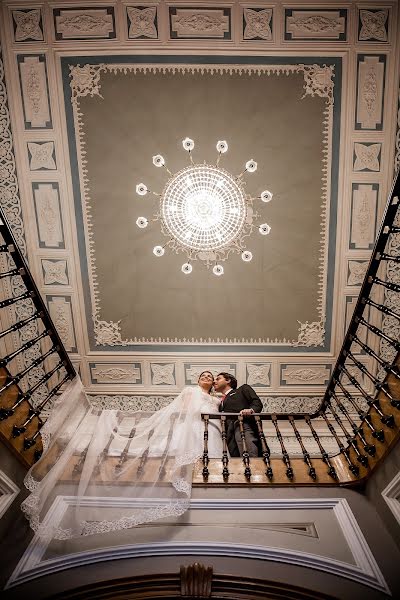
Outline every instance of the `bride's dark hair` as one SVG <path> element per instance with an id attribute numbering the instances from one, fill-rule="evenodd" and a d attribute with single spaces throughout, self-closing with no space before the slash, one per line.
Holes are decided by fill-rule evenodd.
<path id="1" fill-rule="evenodd" d="M 198 383 L 201 377 L 204 373 L 209 373 L 212 377 L 214 381 L 214 377 L 212 372 L 208 370 L 204 370 L 206 371 L 201 372 L 198 378 Z M 209 395 L 212 392 L 213 388 L 213 382 L 212 382 L 208 391 Z"/>

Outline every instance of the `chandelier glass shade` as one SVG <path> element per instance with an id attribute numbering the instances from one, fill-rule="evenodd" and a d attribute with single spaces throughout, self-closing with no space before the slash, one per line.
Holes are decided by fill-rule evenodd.
<path id="1" fill-rule="evenodd" d="M 223 169 L 209 165 L 194 165 L 181 170 L 169 180 L 162 194 L 160 206 L 161 217 L 168 233 L 186 248 L 196 251 L 214 251 L 220 249 L 235 240 L 238 232 L 242 229 L 247 212 L 246 207 L 246 197 L 241 186 L 237 184 L 232 175 Z"/>
<path id="2" fill-rule="evenodd" d="M 153 156 L 153 164 L 157 167 L 166 169 L 169 176 L 161 194 L 152 191 L 142 182 L 136 186 L 137 195 L 144 196 L 150 192 L 159 197 L 159 209 L 153 220 L 160 222 L 162 233 L 168 238 L 164 245 L 158 245 L 153 248 L 153 254 L 158 257 L 163 257 L 166 246 L 177 253 L 181 251 L 187 254 L 187 261 L 182 266 L 181 271 L 185 274 L 190 274 L 193 268 L 191 263 L 195 260 L 204 261 L 208 267 L 212 266 L 213 273 L 218 276 L 224 274 L 224 268 L 219 263 L 227 258 L 231 252 L 241 253 L 243 261 L 250 262 L 253 256 L 245 245 L 245 240 L 254 230 L 254 221 L 259 215 L 253 211 L 253 201 L 259 199 L 264 203 L 272 200 L 272 193 L 266 190 L 257 198 L 249 196 L 245 190 L 244 173 L 257 171 L 257 163 L 253 160 L 248 161 L 243 172 L 236 176 L 218 165 L 222 155 L 228 150 L 227 141 L 219 141 L 217 145 L 218 157 L 215 165 L 194 163 L 192 156 L 194 141 L 186 137 L 181 144 L 189 154 L 191 164 L 172 175 L 168 168 L 162 155 Z M 139 228 L 143 229 L 147 227 L 149 220 L 145 217 L 138 217 L 136 223 Z M 269 224 L 263 223 L 258 228 L 262 235 L 268 234 L 270 230 Z"/>

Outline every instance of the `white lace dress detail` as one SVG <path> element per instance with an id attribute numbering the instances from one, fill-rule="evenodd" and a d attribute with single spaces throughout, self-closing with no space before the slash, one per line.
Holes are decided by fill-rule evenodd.
<path id="1" fill-rule="evenodd" d="M 100 411 L 91 409 L 79 378 L 76 378 L 59 398 L 46 424 L 46 436 L 49 448 L 27 474 L 25 485 L 32 492 L 21 505 L 33 529 L 41 536 L 60 539 L 104 533 L 183 514 L 189 508 L 194 464 L 203 456 L 204 428 L 200 413 L 218 413 L 218 400 L 206 394 L 198 386 L 185 388 L 169 406 L 153 413 L 106 410 Z M 209 420 L 209 456 L 221 457 L 222 443 L 217 421 Z M 63 502 L 63 497 L 67 498 L 64 511 L 52 510 L 56 503 Z M 53 515 L 60 515 L 56 521 Z"/>

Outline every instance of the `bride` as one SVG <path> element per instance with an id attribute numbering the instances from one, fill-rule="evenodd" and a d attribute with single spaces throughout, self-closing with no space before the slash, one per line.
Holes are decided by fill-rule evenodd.
<path id="1" fill-rule="evenodd" d="M 34 530 L 40 535 L 49 538 L 63 539 L 129 528 L 168 517 L 181 515 L 189 508 L 194 464 L 203 456 L 204 430 L 201 413 L 218 413 L 219 399 L 210 395 L 214 378 L 210 371 L 203 371 L 199 377 L 197 386 L 187 387 L 166 407 L 156 412 L 104 410 L 91 408 L 80 380 L 77 376 L 55 402 L 51 415 L 41 430 L 45 453 L 27 474 L 25 485 L 32 492 L 21 505 Z M 210 420 L 208 430 L 209 458 L 221 458 L 222 444 L 218 420 Z"/>

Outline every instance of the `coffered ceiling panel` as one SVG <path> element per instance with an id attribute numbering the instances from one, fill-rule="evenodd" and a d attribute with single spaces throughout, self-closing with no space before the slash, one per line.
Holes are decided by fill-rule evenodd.
<path id="1" fill-rule="evenodd" d="M 83 235 L 81 251 L 82 271 L 88 274 L 86 294 L 88 323 L 94 322 L 94 345 L 130 346 L 136 349 L 156 339 L 158 351 L 169 350 L 168 341 L 196 343 L 195 350 L 206 351 L 218 341 L 229 342 L 229 350 L 256 342 L 262 351 L 310 345 L 298 328 L 320 328 L 320 339 L 313 346 L 323 346 L 327 311 L 330 328 L 332 289 L 328 289 L 329 240 L 335 240 L 337 187 L 331 190 L 330 173 L 337 173 L 339 135 L 334 135 L 334 75 L 340 80 L 340 61 L 324 58 L 324 65 L 277 59 L 279 64 L 248 66 L 242 57 L 230 57 L 229 64 L 181 65 L 160 64 L 138 65 L 135 59 L 120 64 L 117 59 L 88 67 L 78 66 L 82 59 L 77 56 L 71 66 L 71 59 L 64 59 L 66 108 L 75 126 L 69 131 L 71 152 L 82 166 L 80 182 L 75 188 L 76 210 Z M 186 133 L 196 140 L 194 161 L 216 163 L 215 141 L 227 138 L 230 147 L 222 164 L 235 175 L 243 171 L 246 158 L 257 158 L 258 172 L 246 175 L 246 190 L 257 197 L 266 186 L 274 192 L 273 203 L 256 202 L 253 209 L 260 213 L 259 223 L 268 221 L 273 229 L 267 239 L 255 230 L 245 242 L 255 259 L 247 264 L 238 256 L 230 256 L 224 265 L 225 276 L 217 277 L 198 261 L 189 276 L 180 271 L 186 257 L 169 252 L 161 258 L 153 257 L 153 246 L 166 243 L 157 221 L 144 230 L 135 226 L 136 217 L 143 215 L 151 221 L 159 200 L 135 194 L 135 184 L 144 180 L 152 190 L 161 190 L 170 175 L 152 165 L 152 156 L 162 150 L 173 173 L 189 163 L 181 144 Z M 334 260 L 332 247 L 329 267 L 333 273 Z M 340 107 L 340 89 L 335 102 Z"/>
<path id="2" fill-rule="evenodd" d="M 0 199 L 39 286 L 57 328 L 97 406 L 146 407 L 164 405 L 183 385 L 194 384 L 201 369 L 228 370 L 257 389 L 270 410 L 302 410 L 317 406 L 331 372 L 362 283 L 399 152 L 396 148 L 399 59 L 398 2 L 307 2 L 170 2 L 130 3 L 126 1 L 19 2 L 11 0 L 1 2 L 2 83 Z M 161 191 L 169 173 L 152 165 L 152 155 L 162 153 L 172 174 L 189 164 L 181 142 L 187 135 L 195 140 L 194 162 L 215 164 L 217 140 L 226 139 L 230 146 L 220 165 L 236 176 L 250 157 L 259 163 L 256 173 L 245 175 L 247 193 L 256 197 L 266 188 L 275 194 L 270 204 L 255 201 L 254 231 L 244 240 L 254 259 L 246 264 L 233 252 L 224 263 L 225 274 L 218 278 L 200 261 L 194 261 L 191 275 L 180 272 L 187 255 L 166 249 L 164 256 L 156 259 L 151 249 L 168 241 L 154 217 L 159 207 L 156 195 L 138 196 L 134 187 L 143 180 L 153 191 Z M 272 230 L 266 237 L 258 234 L 259 223 L 268 223 Z M 139 215 L 147 218 L 150 226 L 140 230 L 135 223 Z"/>

